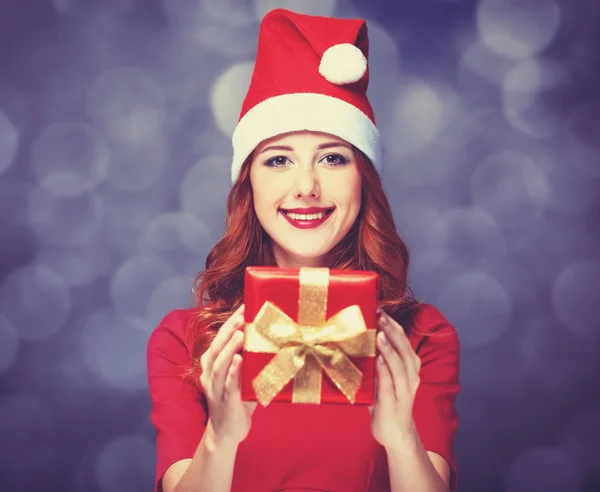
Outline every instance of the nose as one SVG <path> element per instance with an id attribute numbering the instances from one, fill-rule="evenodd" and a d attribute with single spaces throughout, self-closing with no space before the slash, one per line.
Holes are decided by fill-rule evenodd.
<path id="1" fill-rule="evenodd" d="M 320 195 L 320 189 L 318 177 L 316 171 L 313 166 L 303 166 L 298 170 L 297 189 L 297 197 L 301 196 L 306 197 L 308 196 L 316 198 Z"/>

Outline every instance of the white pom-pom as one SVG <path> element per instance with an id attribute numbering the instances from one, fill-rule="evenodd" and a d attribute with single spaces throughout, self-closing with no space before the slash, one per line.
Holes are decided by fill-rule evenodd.
<path id="1" fill-rule="evenodd" d="M 335 45 L 327 49 L 323 55 L 319 67 L 319 72 L 325 79 L 334 84 L 339 85 L 349 84 L 359 81 L 363 76 L 367 69 L 367 60 L 360 49 L 349 43 L 344 43 Z"/>

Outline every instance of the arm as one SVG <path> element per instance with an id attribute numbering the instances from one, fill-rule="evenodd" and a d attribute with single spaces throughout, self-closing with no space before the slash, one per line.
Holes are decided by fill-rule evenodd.
<path id="1" fill-rule="evenodd" d="M 220 445 L 216 439 L 210 421 L 192 459 L 184 459 L 173 464 L 165 473 L 162 483 L 164 492 L 201 492 L 205 491 L 216 492 L 228 492 L 231 488 L 235 458 L 237 450 L 237 446 Z"/>
<path id="2" fill-rule="evenodd" d="M 241 357 L 238 352 L 243 342 L 243 334 L 238 330 L 242 326 L 239 309 L 221 328 L 211 346 L 201 358 L 202 374 L 200 378 L 201 389 L 189 380 L 182 377 L 182 370 L 189 364 L 190 353 L 184 341 L 184 326 L 186 321 L 180 311 L 169 314 L 151 336 L 148 345 L 148 374 L 152 408 L 151 419 L 157 431 L 157 466 L 155 492 L 230 490 L 238 444 L 245 438 L 250 428 L 251 416 L 256 404 L 240 401 L 240 377 Z"/>
<path id="3" fill-rule="evenodd" d="M 402 451 L 387 451 L 391 492 L 410 491 L 449 492 L 450 474 L 450 468 L 447 462 L 437 453 L 426 451 L 415 428 L 407 438 L 406 444 L 401 447 Z"/>
<path id="4" fill-rule="evenodd" d="M 374 419 L 372 425 L 375 438 L 386 448 L 391 491 L 432 492 L 456 490 L 456 467 L 453 448 L 457 419 L 454 403 L 459 390 L 458 375 L 459 350 L 458 338 L 454 329 L 435 308 L 430 306 L 422 320 L 428 334 L 420 341 L 416 354 L 402 327 L 384 312 L 380 324 L 382 329 L 378 337 L 378 344 L 381 354 L 378 366 L 378 395 L 373 415 Z"/>

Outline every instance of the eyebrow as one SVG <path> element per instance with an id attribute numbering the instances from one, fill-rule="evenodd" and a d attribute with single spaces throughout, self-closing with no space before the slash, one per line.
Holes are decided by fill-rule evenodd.
<path id="1" fill-rule="evenodd" d="M 339 142 L 330 142 L 321 144 L 316 148 L 320 150 L 337 147 L 342 147 L 346 148 L 350 150 L 349 146 L 343 143 Z M 267 152 L 269 150 L 278 150 L 291 151 L 295 150 L 290 146 L 276 145 L 272 145 L 274 146 L 269 146 L 262 150 L 260 154 Z"/>

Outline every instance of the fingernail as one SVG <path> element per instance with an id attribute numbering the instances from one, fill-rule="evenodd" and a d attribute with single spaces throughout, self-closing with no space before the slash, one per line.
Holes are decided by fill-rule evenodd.
<path id="1" fill-rule="evenodd" d="M 386 335 L 382 332 L 381 331 L 379 337 L 380 339 L 382 344 L 384 345 L 388 345 L 388 341 Z"/>
<path id="2" fill-rule="evenodd" d="M 378 363 L 383 366 L 385 362 L 384 361 L 383 357 L 380 355 L 378 358 Z"/>
<path id="3" fill-rule="evenodd" d="M 388 321 L 385 315 L 382 315 L 379 320 L 380 324 L 383 326 L 387 326 L 388 322 Z"/>

